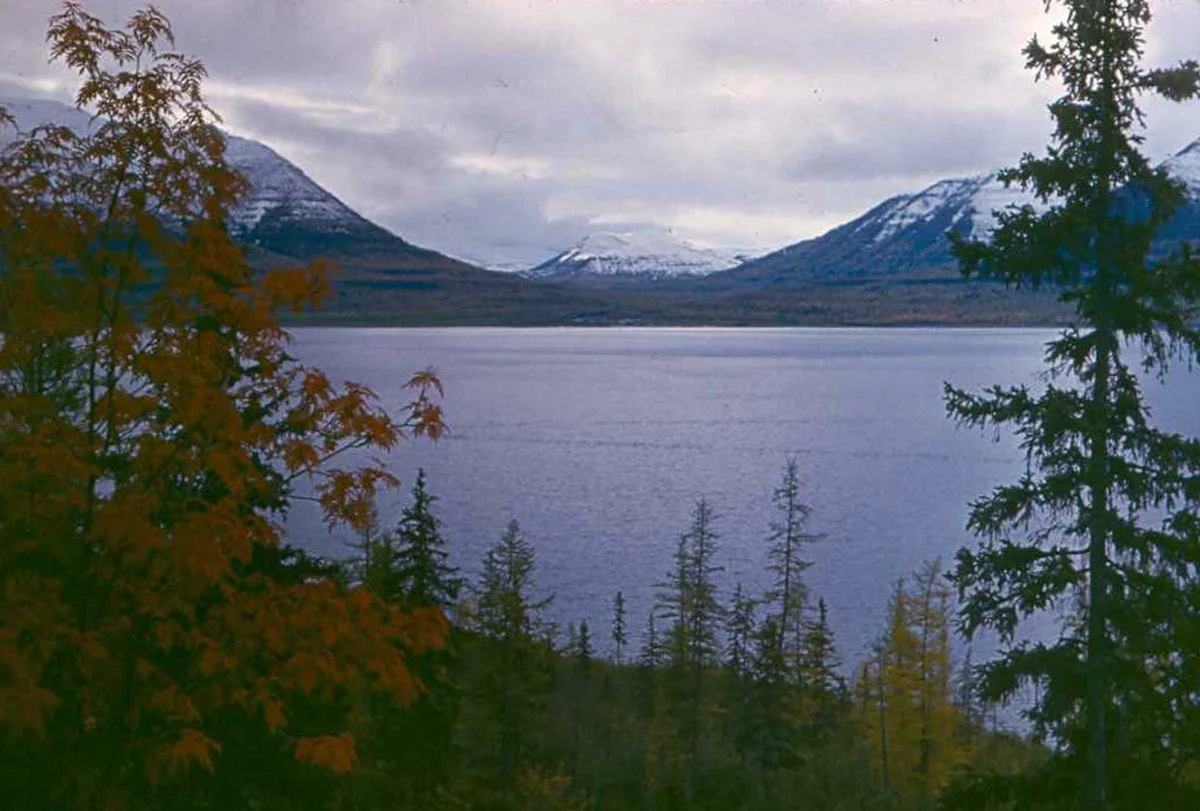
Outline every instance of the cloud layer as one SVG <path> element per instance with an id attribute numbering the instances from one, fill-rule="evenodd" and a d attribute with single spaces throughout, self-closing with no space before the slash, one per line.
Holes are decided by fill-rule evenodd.
<path id="1" fill-rule="evenodd" d="M 598 227 L 660 227 L 703 244 L 761 252 L 817 234 L 892 194 L 919 189 L 935 179 L 990 170 L 1042 146 L 1050 127 L 1044 107 L 1057 91 L 1023 69 L 1020 48 L 1034 31 L 1046 32 L 1054 19 L 1029 0 L 958 2 L 939 0 L 832 2 L 592 0 L 401 0 L 330 3 L 325 0 L 162 0 L 184 51 L 202 58 L 209 70 L 208 96 L 230 130 L 267 142 L 356 209 L 412 241 L 482 263 L 533 265 Z M 0 40 L 0 79 L 43 95 L 68 95 L 73 84 L 61 69 L 47 65 L 42 35 L 53 5 L 41 0 L 8 0 Z M 1200 3 L 1161 3 L 1148 38 L 1148 57 L 1156 62 L 1196 56 Z M 1200 135 L 1200 105 L 1177 107 L 1149 103 L 1148 152 L 1160 158 Z M 88 9 L 112 24 L 127 18 L 136 5 L 122 0 L 100 0 Z"/>

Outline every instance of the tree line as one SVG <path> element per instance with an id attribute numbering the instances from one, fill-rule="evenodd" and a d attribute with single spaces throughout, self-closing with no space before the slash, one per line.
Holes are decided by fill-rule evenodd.
<path id="1" fill-rule="evenodd" d="M 940 562 L 932 561 L 895 588 L 876 649 L 859 668 L 844 672 L 824 599 L 811 599 L 805 583 L 806 549 L 820 537 L 808 531 L 796 460 L 788 460 L 773 498 L 775 518 L 766 541 L 772 584 L 764 594 L 748 595 L 741 584 L 722 596 L 713 578 L 721 571 L 718 525 L 708 500 L 696 502 L 635 646 L 623 592 L 612 595 L 609 627 L 594 630 L 585 619 L 561 629 L 544 618 L 551 598 L 539 598 L 535 551 L 514 519 L 485 552 L 477 580 L 467 583 L 451 565 L 423 470 L 395 527 L 382 531 L 374 520 L 361 532 L 350 559 L 326 564 L 347 587 L 363 587 L 407 610 L 433 605 L 448 618 L 448 646 L 413 660 L 426 688 L 409 708 L 385 719 L 361 740 L 369 774 L 353 792 L 364 808 L 383 807 L 389 798 L 403 798 L 402 807 L 754 809 L 794 807 L 799 796 L 807 807 L 931 808 L 953 776 L 1018 769 L 1039 757 L 1040 747 L 1014 734 L 989 729 L 970 663 L 952 673 L 952 599 Z"/>

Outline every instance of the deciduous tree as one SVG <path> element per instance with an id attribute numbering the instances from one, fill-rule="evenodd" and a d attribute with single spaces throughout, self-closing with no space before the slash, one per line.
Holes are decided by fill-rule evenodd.
<path id="1" fill-rule="evenodd" d="M 340 773 L 356 761 L 351 719 L 366 696 L 408 702 L 418 687 L 407 662 L 411 654 L 441 643 L 445 626 L 437 612 L 404 613 L 315 569 L 299 576 L 282 553 L 279 515 L 305 482 L 331 522 L 365 523 L 376 489 L 394 481 L 377 463 L 356 469 L 333 465 L 346 450 L 387 451 L 409 433 L 437 435 L 441 426 L 430 373 L 411 380 L 415 396 L 398 420 L 381 410 L 365 386 L 334 387 L 323 374 L 292 359 L 274 312 L 281 306 L 303 309 L 328 293 L 327 268 L 317 265 L 256 275 L 228 232 L 228 213 L 246 184 L 224 161 L 224 141 L 202 96 L 202 64 L 174 52 L 169 22 L 153 7 L 135 13 L 124 29 L 111 29 L 73 2 L 49 22 L 50 55 L 82 76 L 76 102 L 98 115 L 87 134 L 47 124 L 21 134 L 0 153 L 0 594 L 0 780 L 5 803 L 14 808 L 179 807 L 207 802 L 227 774 L 239 774 L 242 803 L 254 789 L 254 772 L 238 768 L 249 735 L 259 742 L 258 755 L 275 752 Z M 190 774 L 187 795 L 171 792 Z"/>

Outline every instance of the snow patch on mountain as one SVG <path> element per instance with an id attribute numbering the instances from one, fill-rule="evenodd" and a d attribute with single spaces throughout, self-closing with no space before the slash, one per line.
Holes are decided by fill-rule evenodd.
<path id="1" fill-rule="evenodd" d="M 915 194 L 897 196 L 875 217 L 866 219 L 855 228 L 856 233 L 873 226 L 878 229 L 871 241 L 876 244 L 884 242 L 910 227 L 927 223 L 939 216 L 949 214 L 950 223 L 945 230 L 956 228 L 975 238 L 987 240 L 998 225 L 997 212 L 1016 206 L 1030 205 L 1038 215 L 1044 213 L 1054 201 L 1045 204 L 1034 195 L 1015 184 L 1007 187 L 992 173 L 966 178 L 942 180 Z M 1200 197 L 1200 138 L 1161 163 L 1171 176 L 1185 184 L 1190 198 Z"/>
<path id="2" fill-rule="evenodd" d="M 289 219 L 320 222 L 326 229 L 334 232 L 345 231 L 360 221 L 360 217 L 347 206 L 313 181 L 300 169 L 270 148 L 258 142 L 226 134 L 226 158 L 230 164 L 245 176 L 250 185 L 250 193 L 235 206 L 231 213 L 231 219 L 237 228 L 247 231 L 253 229 L 268 211 L 287 205 Z"/>
<path id="3" fill-rule="evenodd" d="M 282 210 L 290 222 L 319 224 L 324 232 L 344 233 L 360 226 L 361 218 L 347 206 L 312 180 L 299 168 L 262 143 L 222 132 L 226 140 L 226 158 L 229 164 L 243 174 L 249 182 L 249 191 L 229 213 L 235 230 L 248 233 L 270 212 Z M 0 105 L 6 108 L 22 133 L 42 124 L 64 126 L 81 135 L 95 129 L 101 122 L 86 111 L 54 100 L 33 98 L 0 99 Z M 6 134 L 0 134 L 0 143 L 14 135 L 10 128 Z"/>
<path id="4" fill-rule="evenodd" d="M 1200 198 L 1200 137 L 1161 164 L 1172 177 L 1183 182 L 1187 187 L 1189 196 L 1193 198 Z"/>
<path id="5" fill-rule="evenodd" d="M 600 232 L 588 236 L 576 245 L 523 274 L 530 278 L 553 278 L 582 275 L 606 276 L 635 275 L 660 277 L 683 276 L 700 276 L 735 267 L 740 263 L 740 258 L 725 252 L 699 247 L 666 232 L 655 231 L 619 232 Z"/>
<path id="6" fill-rule="evenodd" d="M 948 215 L 949 223 L 945 229 L 956 228 L 977 238 L 986 239 L 998 225 L 996 213 L 1012 206 L 1030 205 L 1040 214 L 1049 207 L 1018 186 L 1007 187 L 992 173 L 972 177 L 942 180 L 915 194 L 893 198 L 892 204 L 875 218 L 867 219 L 854 230 L 860 231 L 870 226 L 879 227 L 871 242 L 880 244 L 910 227 L 927 223 L 939 216 Z"/>

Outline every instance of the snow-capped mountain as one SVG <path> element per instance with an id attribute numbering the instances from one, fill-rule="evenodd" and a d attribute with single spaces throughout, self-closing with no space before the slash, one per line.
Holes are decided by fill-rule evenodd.
<path id="1" fill-rule="evenodd" d="M 729 272 L 710 277 L 711 284 L 748 284 L 755 286 L 804 281 L 862 279 L 899 276 L 949 267 L 953 260 L 946 234 L 950 229 L 975 238 L 987 239 L 997 223 L 994 212 L 1012 205 L 1030 204 L 1040 212 L 1046 205 L 1016 187 L 1006 188 L 992 173 L 979 176 L 939 181 L 919 192 L 889 198 L 856 219 L 835 228 L 820 237 L 799 242 L 745 264 Z M 1163 241 L 1200 240 L 1200 138 L 1162 163 L 1169 173 L 1186 184 L 1191 201 L 1162 232 Z"/>
<path id="2" fill-rule="evenodd" d="M 603 286 L 606 281 L 628 281 L 632 279 L 657 279 L 686 276 L 697 277 L 736 267 L 740 260 L 731 254 L 699 247 L 677 238 L 673 234 L 655 231 L 639 231 L 628 233 L 600 232 L 587 236 L 576 245 L 536 267 L 522 273 L 526 278 Z"/>
<path id="3" fill-rule="evenodd" d="M 384 229 L 365 219 L 312 180 L 298 167 L 262 143 L 225 133 L 227 161 L 248 178 L 250 190 L 231 212 L 231 221 L 236 236 L 242 241 L 276 253 L 296 258 L 308 258 L 322 254 L 359 255 L 400 251 L 420 251 Z M 49 122 L 83 134 L 96 125 L 88 112 L 53 100 L 0 98 L 0 105 L 6 108 L 20 129 L 26 130 Z M 10 130 L 0 138 L 12 137 Z"/>

